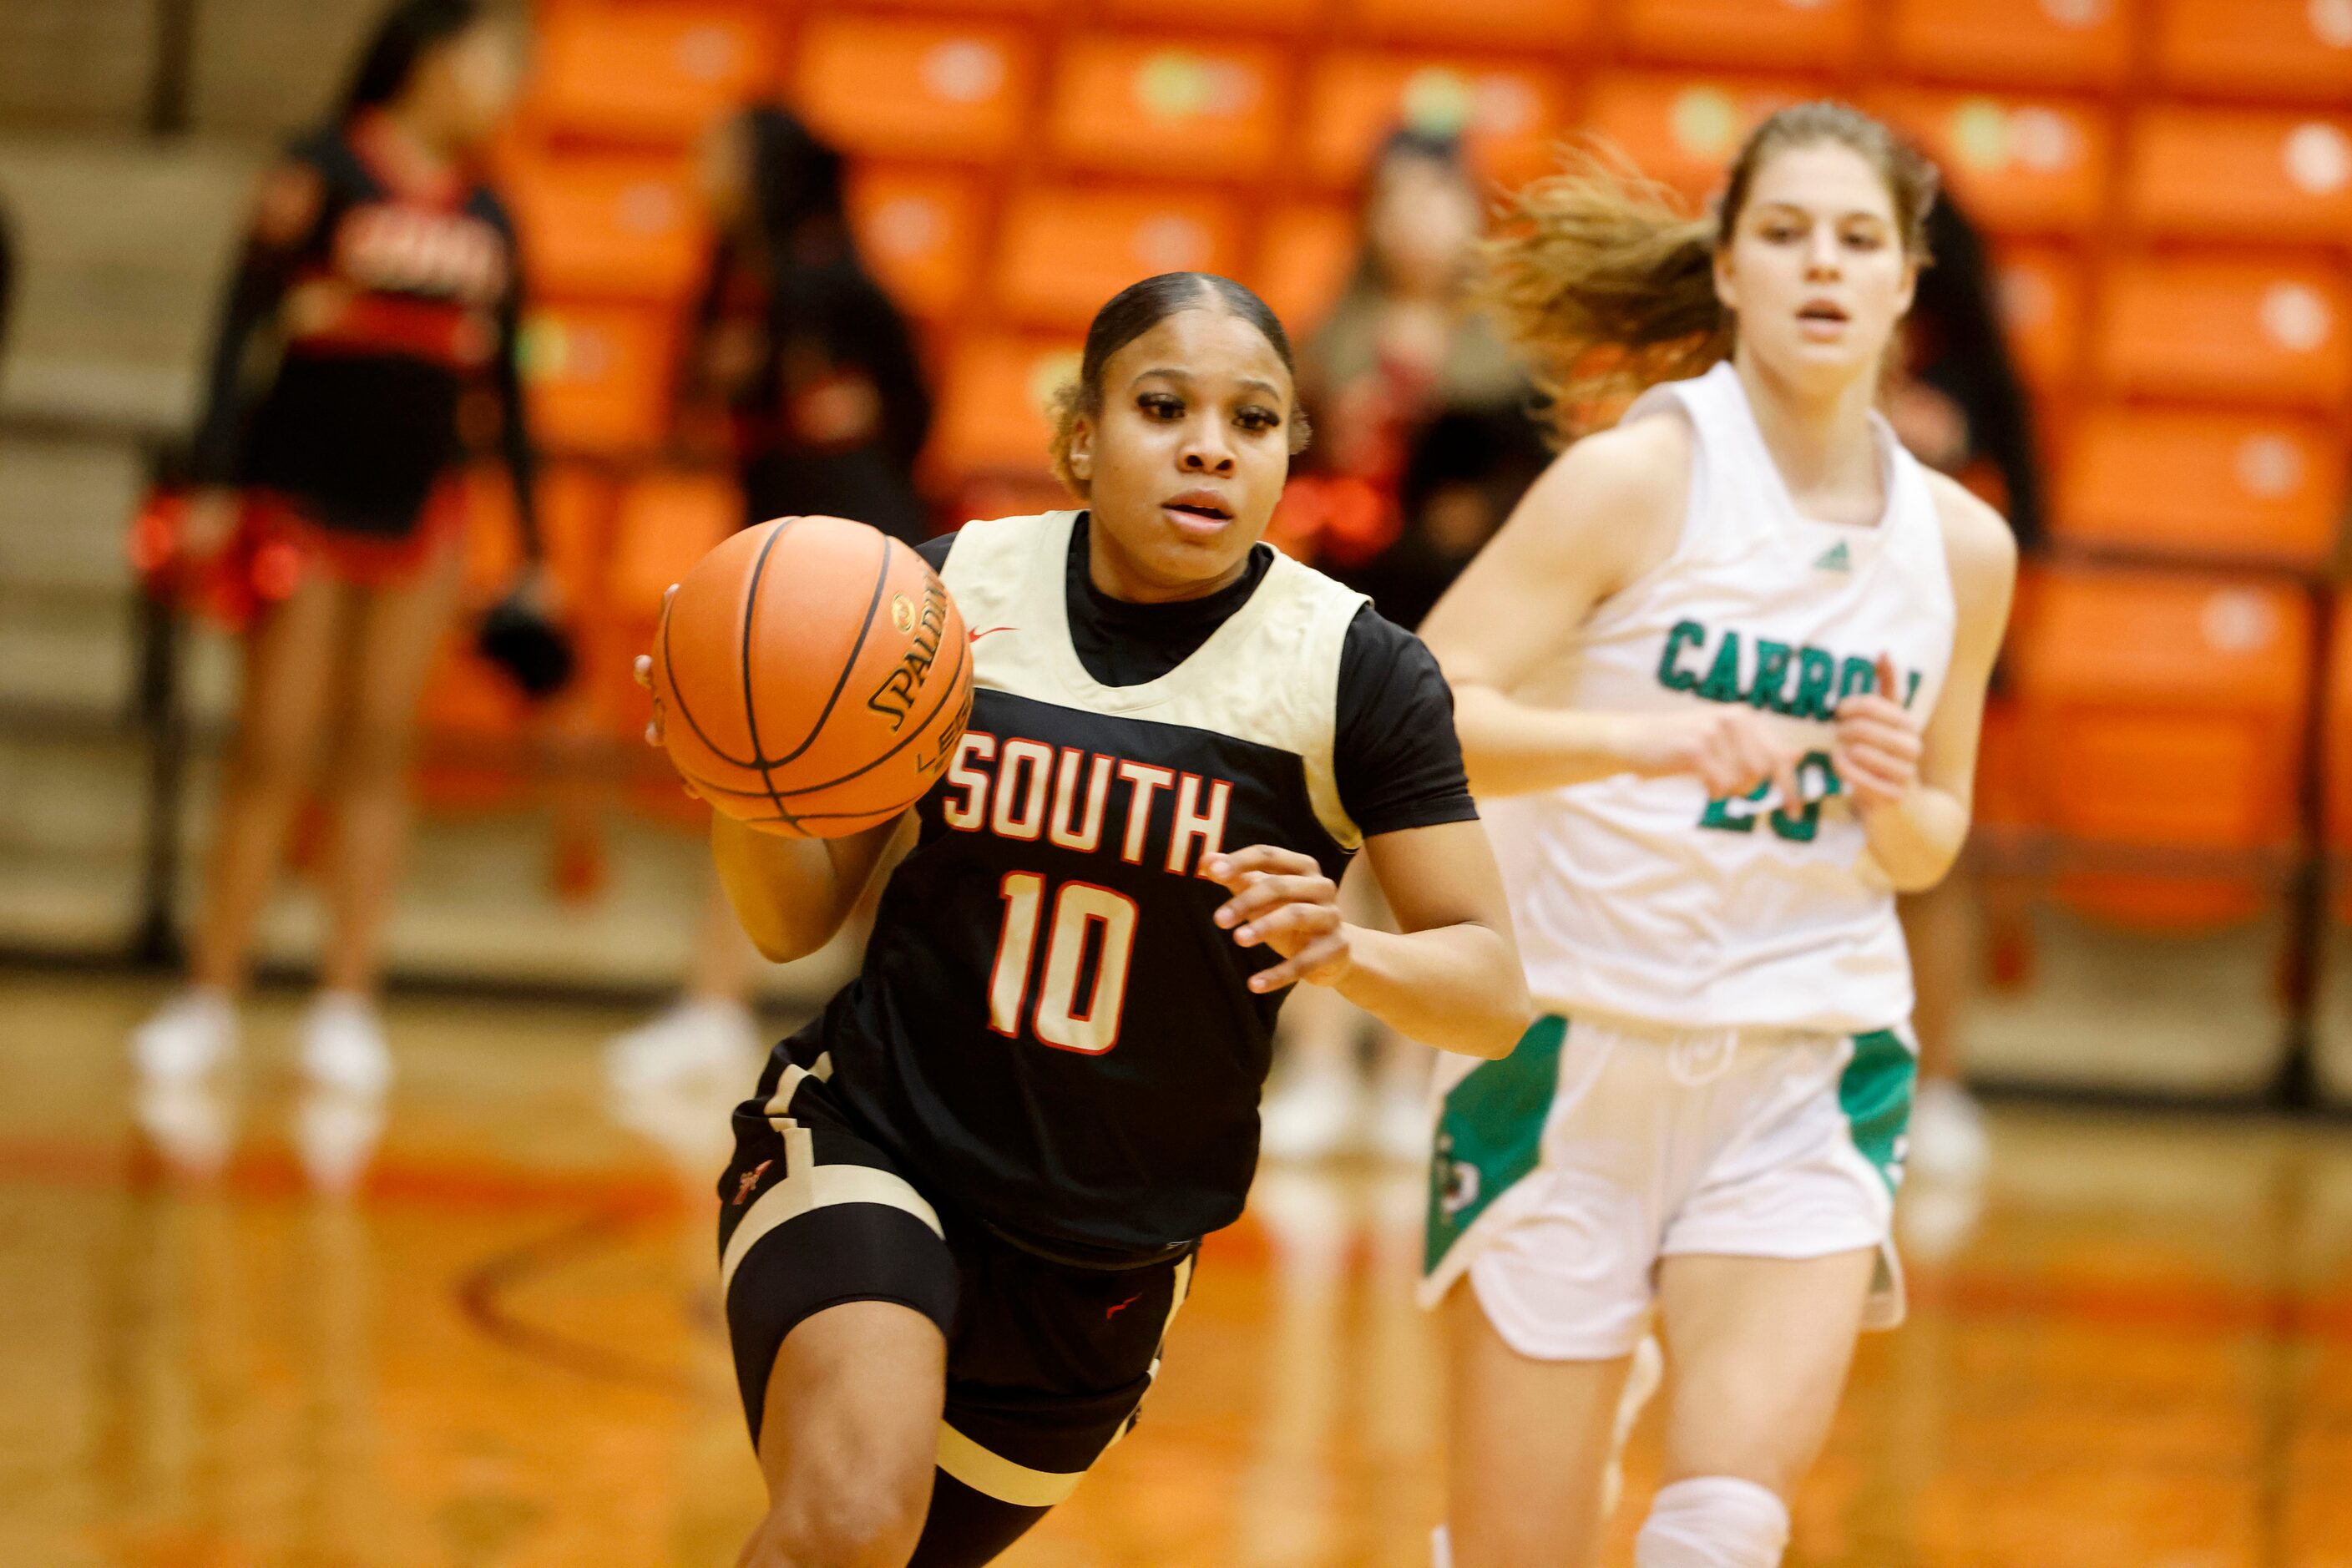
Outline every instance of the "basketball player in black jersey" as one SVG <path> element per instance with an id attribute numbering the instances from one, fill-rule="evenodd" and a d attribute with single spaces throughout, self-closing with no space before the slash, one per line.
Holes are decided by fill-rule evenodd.
<path id="1" fill-rule="evenodd" d="M 757 1568 L 955 1568 L 992 1561 L 1065 1496 L 1135 1420 L 1203 1236 L 1239 1216 L 1256 1157 L 1257 1107 L 1276 1008 L 1296 982 L 1328 984 L 1414 1038 L 1485 1058 L 1506 1053 L 1530 1015 L 1496 868 L 1465 786 L 1444 681 L 1422 645 L 1338 584 L 1258 543 L 1303 435 L 1284 330 L 1257 297 L 1225 279 L 1175 273 L 1130 287 L 1097 316 L 1055 439 L 1055 466 L 1088 509 L 976 523 L 923 548 L 956 597 L 973 640 L 974 713 L 943 782 L 898 825 L 834 842 L 783 840 L 714 817 L 714 855 L 746 930 L 780 962 L 829 940 L 894 843 L 904 853 L 889 878 L 862 973 L 775 1055 L 736 1121 L 737 1154 L 720 1186 L 723 1289 L 741 1393 L 772 1500 L 740 1562 Z M 1363 846 L 1404 935 L 1344 924 L 1335 882 Z"/>

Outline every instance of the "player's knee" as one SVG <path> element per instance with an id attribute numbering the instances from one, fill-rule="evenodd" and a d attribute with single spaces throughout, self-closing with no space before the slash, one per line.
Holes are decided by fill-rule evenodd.
<path id="1" fill-rule="evenodd" d="M 336 750 L 335 784 L 345 793 L 397 783 L 404 779 L 411 749 L 411 726 L 405 722 L 373 719 L 349 726 L 342 733 Z"/>
<path id="2" fill-rule="evenodd" d="M 928 1500 L 926 1487 L 877 1477 L 835 1477 L 827 1484 L 809 1487 L 800 1495 L 781 1500 L 745 1555 L 743 1568 L 904 1568 L 919 1538 Z"/>
<path id="3" fill-rule="evenodd" d="M 1703 1476 L 1674 1482 L 1659 1489 L 1635 1543 L 1635 1568 L 1778 1568 L 1790 1533 L 1789 1510 L 1778 1495 L 1755 1482 L 1725 1476 Z"/>

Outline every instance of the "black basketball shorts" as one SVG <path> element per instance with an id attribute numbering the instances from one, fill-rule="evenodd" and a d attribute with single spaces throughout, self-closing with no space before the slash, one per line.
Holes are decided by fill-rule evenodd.
<path id="1" fill-rule="evenodd" d="M 772 1059 L 756 1095 L 734 1112 L 736 1152 L 720 1185 L 721 1290 L 744 1411 L 756 1447 L 772 1367 L 786 1335 L 803 1320 L 831 1306 L 859 1300 L 894 1301 L 929 1317 L 947 1338 L 947 1387 L 932 1510 L 910 1568 L 962 1568 L 990 1561 L 1073 1491 L 1094 1461 L 1130 1429 L 1159 1368 L 1162 1342 L 1192 1281 L 1193 1252 L 1129 1268 L 1082 1268 L 1040 1257 L 934 1205 L 859 1128 L 830 1089 L 831 1058 L 820 1053 L 806 1064 Z"/>

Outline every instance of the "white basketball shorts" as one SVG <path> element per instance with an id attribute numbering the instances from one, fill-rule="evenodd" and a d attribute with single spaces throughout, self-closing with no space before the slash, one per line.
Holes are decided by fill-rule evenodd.
<path id="1" fill-rule="evenodd" d="M 1536 1360 L 1601 1360 L 1630 1353 L 1647 1328 L 1659 1258 L 1679 1254 L 1806 1258 L 1876 1247 L 1883 1256 L 1864 1327 L 1893 1328 L 1904 1310 L 1890 1229 L 1917 1062 L 1907 1026 L 1851 1037 L 1779 1033 L 1655 1037 L 1554 1016 L 1538 1020 L 1510 1057 L 1440 1080 L 1422 1298 L 1432 1308 L 1466 1273 L 1488 1319 L 1513 1350 Z"/>

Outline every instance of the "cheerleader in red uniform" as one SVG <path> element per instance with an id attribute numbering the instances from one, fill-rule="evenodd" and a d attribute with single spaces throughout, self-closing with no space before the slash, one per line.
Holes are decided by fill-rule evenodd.
<path id="1" fill-rule="evenodd" d="M 213 359 L 209 406 L 195 442 L 193 490 L 168 552 L 179 584 L 245 620 L 243 692 L 185 988 L 133 1033 L 133 1058 L 151 1080 L 195 1079 L 231 1056 L 252 931 L 276 879 L 296 811 L 316 775 L 335 826 L 323 886 L 331 926 L 318 994 L 301 1029 L 301 1065 L 314 1082 L 360 1092 L 381 1091 L 392 1070 L 375 1006 L 380 943 L 409 813 L 404 767 L 422 686 L 456 602 L 461 569 L 459 466 L 468 445 L 496 430 L 513 474 L 529 559 L 538 556 L 516 350 L 520 293 L 512 223 L 475 170 L 518 87 L 520 40 L 476 0 L 400 0 L 381 22 L 331 125 L 299 141 L 264 179 Z M 535 563 L 519 592 L 525 604 L 541 595 Z"/>

